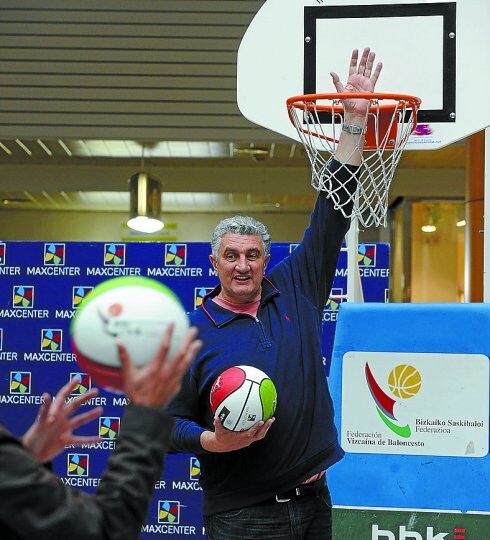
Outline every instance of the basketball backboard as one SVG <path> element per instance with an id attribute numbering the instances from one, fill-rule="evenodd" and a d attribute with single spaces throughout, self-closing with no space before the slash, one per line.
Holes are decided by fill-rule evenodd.
<path id="1" fill-rule="evenodd" d="M 287 114 L 286 99 L 295 95 L 335 92 L 329 72 L 336 71 L 345 84 L 352 49 L 370 47 L 384 66 L 376 88 L 377 92 L 405 94 L 421 97 L 422 103 L 418 118 L 418 127 L 407 143 L 406 149 L 438 149 L 490 126 L 490 100 L 485 98 L 490 82 L 490 5 L 488 0 L 421 1 L 411 0 L 350 0 L 266 0 L 248 28 L 239 47 L 237 63 L 237 101 L 242 114 L 252 122 L 296 140 L 298 135 Z"/>

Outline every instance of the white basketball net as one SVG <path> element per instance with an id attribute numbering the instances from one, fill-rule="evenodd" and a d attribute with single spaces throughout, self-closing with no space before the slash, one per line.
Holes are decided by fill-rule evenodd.
<path id="1" fill-rule="evenodd" d="M 312 168 L 311 185 L 318 191 L 326 192 L 334 202 L 335 208 L 341 211 L 345 217 L 357 217 L 360 225 L 366 227 L 386 225 L 389 189 L 397 165 L 409 137 L 416 127 L 416 115 L 420 99 L 392 101 L 388 107 L 382 105 L 383 99 L 371 99 L 371 105 L 367 113 L 366 122 L 368 129 L 366 136 L 359 138 L 359 146 L 352 151 L 361 155 L 361 168 L 355 171 L 343 166 L 348 173 L 344 175 L 346 179 L 342 183 L 336 175 L 331 175 L 327 167 L 330 160 L 336 157 L 337 147 L 343 124 L 343 110 L 341 100 L 328 98 L 320 95 L 300 96 L 303 100 L 288 101 L 289 116 L 307 152 Z M 347 186 L 351 181 L 358 182 L 357 191 Z M 325 122 L 325 114 L 329 114 L 329 120 Z"/>

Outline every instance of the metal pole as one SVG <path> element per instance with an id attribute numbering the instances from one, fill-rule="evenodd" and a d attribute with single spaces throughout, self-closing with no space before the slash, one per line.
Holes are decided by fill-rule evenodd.
<path id="1" fill-rule="evenodd" d="M 347 253 L 347 302 L 364 302 L 362 287 L 360 276 L 358 260 L 358 218 L 352 217 L 351 225 L 346 235 Z"/>

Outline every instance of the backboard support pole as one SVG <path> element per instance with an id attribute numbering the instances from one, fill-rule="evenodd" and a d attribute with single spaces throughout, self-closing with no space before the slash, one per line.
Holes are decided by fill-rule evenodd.
<path id="1" fill-rule="evenodd" d="M 347 255 L 347 302 L 364 302 L 362 286 L 360 275 L 358 259 L 358 238 L 359 234 L 358 229 L 358 219 L 354 216 L 351 221 L 351 225 L 346 235 Z"/>

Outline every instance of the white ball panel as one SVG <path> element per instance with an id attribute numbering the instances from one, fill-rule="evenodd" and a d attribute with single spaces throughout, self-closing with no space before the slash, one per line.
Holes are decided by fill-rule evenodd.
<path id="1" fill-rule="evenodd" d="M 95 297 L 84 306 L 74 322 L 73 338 L 80 353 L 89 358 L 104 365 L 115 367 L 119 366 L 119 361 L 116 344 L 121 343 L 127 348 L 130 357 L 135 365 L 143 365 L 155 355 L 162 341 L 165 330 L 170 322 L 175 324 L 169 359 L 174 355 L 189 326 L 188 318 L 180 304 L 171 296 L 152 288 L 136 285 L 134 286 L 123 286 L 108 290 Z"/>

